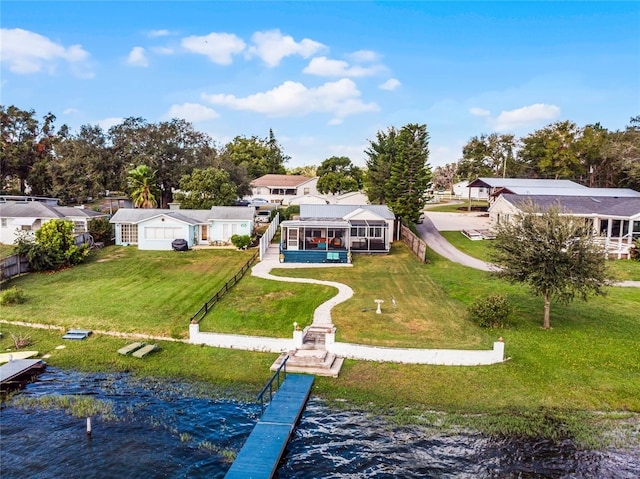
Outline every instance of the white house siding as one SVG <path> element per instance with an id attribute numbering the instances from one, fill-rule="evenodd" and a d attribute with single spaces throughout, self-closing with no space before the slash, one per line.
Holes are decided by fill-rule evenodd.
<path id="1" fill-rule="evenodd" d="M 167 216 L 159 216 L 138 223 L 138 248 L 142 250 L 172 250 L 171 244 L 174 239 L 183 239 L 187 240 L 189 247 L 193 247 L 194 239 L 196 233 L 193 226 L 183 222 Z"/>
<path id="2" fill-rule="evenodd" d="M 251 236 L 252 234 L 252 222 L 247 220 L 214 220 L 210 228 L 210 241 L 219 241 L 229 243 L 231 237 L 235 234 L 242 236 L 246 235 Z"/>
<path id="3" fill-rule="evenodd" d="M 500 195 L 497 200 L 491 205 L 489 209 L 490 223 L 493 225 L 501 224 L 507 221 L 519 212 L 519 209 L 507 201 Z"/>

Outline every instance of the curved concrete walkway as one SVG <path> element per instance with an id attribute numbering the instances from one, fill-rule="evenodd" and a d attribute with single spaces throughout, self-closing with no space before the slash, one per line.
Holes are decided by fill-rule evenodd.
<path id="1" fill-rule="evenodd" d="M 331 309 L 335 306 L 347 300 L 353 296 L 353 290 L 348 286 L 342 283 L 305 278 L 300 278 L 277 276 L 270 274 L 271 269 L 276 268 L 303 268 L 307 267 L 311 268 L 324 267 L 352 267 L 352 264 L 316 263 L 303 264 L 299 263 L 279 263 L 279 250 L 278 245 L 270 245 L 262 261 L 255 265 L 252 269 L 252 276 L 278 281 L 289 282 L 321 284 L 337 288 L 338 292 L 334 297 L 320 305 L 314 312 L 312 324 L 313 327 L 330 328 L 334 327 L 331 318 Z"/>

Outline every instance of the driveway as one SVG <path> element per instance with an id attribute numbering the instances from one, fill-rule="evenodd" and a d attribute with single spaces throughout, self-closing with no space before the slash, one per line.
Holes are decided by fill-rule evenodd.
<path id="1" fill-rule="evenodd" d="M 421 237 L 434 252 L 452 261 L 469 267 L 486 271 L 494 271 L 498 268 L 491 264 L 470 256 L 458 250 L 445 239 L 439 232 L 439 230 L 448 231 L 459 231 L 466 228 L 479 229 L 487 229 L 488 225 L 488 218 L 479 216 L 475 214 L 470 215 L 457 213 L 446 213 L 426 212 L 423 216 L 423 224 L 416 224 L 416 228 Z M 442 226 L 439 229 L 432 218 L 432 217 Z"/>

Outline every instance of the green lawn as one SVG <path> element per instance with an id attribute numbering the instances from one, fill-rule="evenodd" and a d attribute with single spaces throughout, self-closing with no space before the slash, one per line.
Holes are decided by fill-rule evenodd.
<path id="1" fill-rule="evenodd" d="M 144 333 L 176 337 L 187 337 L 189 318 L 230 278 L 237 272 L 253 253 L 233 250 L 192 250 L 187 252 L 161 251 L 141 251 L 136 248 L 111 246 L 94 253 L 89 261 L 77 267 L 53 273 L 34 273 L 16 278 L 7 283 L 6 287 L 15 286 L 25 291 L 28 301 L 24 304 L 3 308 L 2 317 L 7 320 L 32 322 L 74 328 L 117 331 L 131 333 Z"/>
<path id="2" fill-rule="evenodd" d="M 0 244 L 0 257 L 4 257 L 12 255 L 15 247 L 14 245 L 10 245 Z"/>
<path id="3" fill-rule="evenodd" d="M 429 205 L 428 210 L 436 212 L 455 212 L 462 213 L 467 212 L 468 200 L 461 200 L 459 201 L 454 201 L 447 203 L 443 203 L 438 206 L 433 206 Z M 477 201 L 475 200 L 471 202 L 471 207 L 483 207 L 487 209 L 488 205 L 487 201 Z"/>
<path id="4" fill-rule="evenodd" d="M 444 348 L 490 348 L 499 335 L 504 338 L 508 361 L 498 365 L 475 367 L 418 366 L 347 360 L 338 379 L 317 378 L 313 391 L 327 399 L 348 399 L 348 403 L 363 407 L 450 411 L 464 413 L 482 412 L 530 419 L 529 424 L 537 423 L 538 413 L 555 415 L 560 411 L 640 411 L 640 288 L 610 288 L 609 295 L 567 305 L 552 303 L 550 332 L 542 329 L 543 302 L 523 287 L 495 279 L 489 273 L 473 270 L 450 262 L 429 251 L 430 264 L 419 264 L 402 243 L 395 243 L 391 255 L 355 255 L 353 268 L 278 270 L 274 273 L 341 281 L 353 287 L 356 296 L 334 309 L 333 320 L 338 327 L 338 340 L 380 345 Z M 2 308 L 2 318 L 93 329 L 110 329 L 185 336 L 187 320 L 206 298 L 238 270 L 249 254 L 234 251 L 144 252 L 131 248 L 107 248 L 88 264 L 60 273 L 29 275 L 11 282 L 27 291 L 29 301 L 23 305 Z M 162 350 L 143 361 L 121 357 L 114 352 L 128 341 L 95 335 L 86 341 L 62 342 L 59 333 L 0 324 L 5 335 L 0 344 L 5 349 L 10 346 L 9 332 L 32 335 L 35 350 L 51 352 L 50 365 L 93 370 L 114 370 L 209 381 L 229 388 L 233 384 L 255 392 L 270 375 L 269 366 L 278 355 L 232 351 L 169 342 L 161 344 Z M 202 323 L 202 329 L 285 336 L 291 332 L 293 319 L 308 325 L 316 305 L 331 295 L 334 288 L 274 282 L 246 276 Z M 509 327 L 496 330 L 478 329 L 465 315 L 466 308 L 474 299 L 496 292 L 504 293 L 516 310 Z M 375 299 L 384 299 L 383 314 L 377 316 L 373 311 Z M 398 303 L 395 311 L 390 303 L 392 294 Z M 61 351 L 53 348 L 63 342 L 67 347 Z"/>

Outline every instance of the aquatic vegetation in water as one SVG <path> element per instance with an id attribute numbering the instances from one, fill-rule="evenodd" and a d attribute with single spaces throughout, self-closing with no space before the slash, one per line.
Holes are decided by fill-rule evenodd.
<path id="1" fill-rule="evenodd" d="M 26 410 L 34 409 L 55 410 L 63 410 L 74 417 L 81 418 L 85 417 L 100 416 L 103 420 L 112 421 L 117 421 L 122 419 L 114 413 L 114 407 L 112 401 L 98 399 L 90 396 L 70 395 L 54 395 L 34 397 L 30 396 L 20 395 L 12 398 L 11 405 Z"/>

